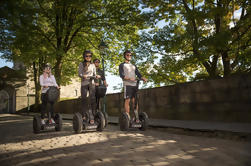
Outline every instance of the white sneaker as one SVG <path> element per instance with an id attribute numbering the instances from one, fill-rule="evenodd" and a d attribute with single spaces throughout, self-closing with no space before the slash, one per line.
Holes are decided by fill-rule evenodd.
<path id="1" fill-rule="evenodd" d="M 45 125 L 45 120 L 43 118 L 41 121 L 42 126 L 43 125 Z"/>
<path id="2" fill-rule="evenodd" d="M 126 112 L 127 116 L 128 114 L 129 122 L 131 119 L 130 114 Z"/>
<path id="3" fill-rule="evenodd" d="M 55 122 L 52 118 L 50 122 L 53 124 L 55 123 Z"/>

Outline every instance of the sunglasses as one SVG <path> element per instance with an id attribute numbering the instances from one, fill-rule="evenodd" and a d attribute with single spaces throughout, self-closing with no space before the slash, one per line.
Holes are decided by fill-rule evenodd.
<path id="1" fill-rule="evenodd" d="M 93 57 L 91 56 L 84 56 L 87 57 Z"/>

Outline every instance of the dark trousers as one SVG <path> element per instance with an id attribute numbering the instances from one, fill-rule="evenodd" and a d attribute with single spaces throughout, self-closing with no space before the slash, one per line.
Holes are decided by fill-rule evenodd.
<path id="1" fill-rule="evenodd" d="M 96 113 L 96 104 L 95 89 L 95 85 L 87 85 L 85 86 L 81 86 L 81 92 L 82 108 L 82 115 L 84 115 L 84 113 L 89 111 L 89 110 L 93 111 L 91 112 L 94 117 Z M 92 119 L 93 119 L 93 117 L 89 117 Z M 88 94 L 89 91 L 89 96 Z"/>
<path id="2" fill-rule="evenodd" d="M 53 105 L 54 107 L 54 102 L 49 102 L 48 100 L 47 93 L 42 93 L 41 96 L 42 103 L 41 108 L 41 118 L 43 119 L 45 118 L 46 108 L 46 107 L 48 103 L 50 104 L 50 108 L 48 112 L 47 110 L 47 116 L 49 119 L 49 111 L 52 119 L 53 117 L 54 119 L 54 110 Z"/>

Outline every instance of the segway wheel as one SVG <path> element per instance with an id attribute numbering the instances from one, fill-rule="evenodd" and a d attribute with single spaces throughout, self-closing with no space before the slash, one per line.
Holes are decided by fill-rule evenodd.
<path id="1" fill-rule="evenodd" d="M 120 130 L 123 131 L 127 131 L 129 128 L 129 121 L 130 121 L 128 116 L 127 113 L 123 112 L 120 117 L 119 121 L 120 125 Z"/>
<path id="2" fill-rule="evenodd" d="M 73 128 L 76 134 L 77 133 L 81 133 L 83 128 L 83 124 L 82 115 L 79 113 L 75 113 L 73 117 Z"/>
<path id="3" fill-rule="evenodd" d="M 96 117 L 95 115 L 95 120 L 98 124 L 97 131 L 101 131 L 99 132 L 103 131 L 103 130 L 105 126 L 104 127 L 105 123 L 105 119 L 104 116 L 102 112 L 97 112 Z"/>
<path id="4" fill-rule="evenodd" d="M 56 114 L 54 119 L 56 124 L 55 129 L 57 131 L 61 131 L 62 129 L 62 116 L 60 114 Z"/>
<path id="5" fill-rule="evenodd" d="M 139 129 L 143 131 L 144 131 L 148 128 L 149 120 L 148 116 L 145 112 L 141 112 L 139 115 L 139 120 L 141 121 L 142 125 L 141 129 L 140 127 Z"/>
<path id="6" fill-rule="evenodd" d="M 41 124 L 42 126 L 41 121 L 41 117 L 37 115 L 35 117 L 34 115 L 33 122 L 33 132 L 36 134 L 40 132 L 41 130 Z"/>

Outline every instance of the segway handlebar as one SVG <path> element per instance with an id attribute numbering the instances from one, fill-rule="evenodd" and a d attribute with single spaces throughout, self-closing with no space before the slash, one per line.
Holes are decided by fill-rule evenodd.
<path id="1" fill-rule="evenodd" d="M 140 81 L 144 81 L 143 80 L 138 78 L 134 81 L 136 82 L 136 86 L 139 87 Z"/>
<path id="2" fill-rule="evenodd" d="M 96 76 L 87 76 L 88 79 L 97 79 Z"/>

